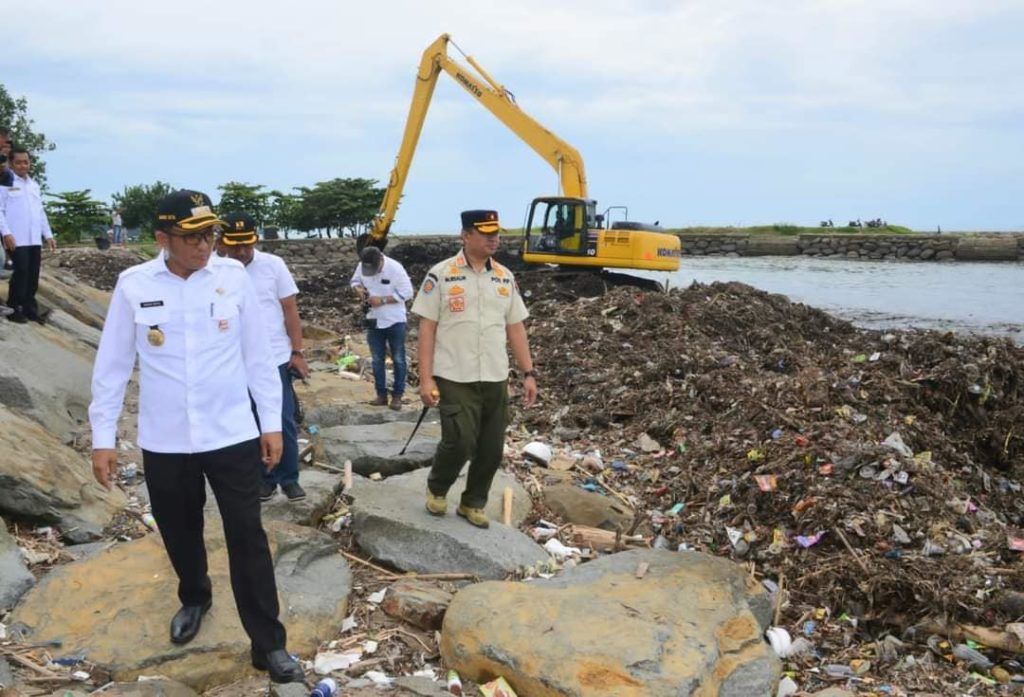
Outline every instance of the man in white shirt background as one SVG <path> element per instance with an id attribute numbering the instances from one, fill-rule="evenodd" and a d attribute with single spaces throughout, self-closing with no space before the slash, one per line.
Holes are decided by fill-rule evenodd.
<path id="1" fill-rule="evenodd" d="M 139 388 L 138 437 L 153 515 L 178 580 L 178 596 L 182 606 L 170 623 L 170 642 L 184 645 L 196 636 L 213 599 L 203 535 L 207 481 L 217 499 L 228 553 L 231 586 L 241 622 L 251 641 L 251 664 L 268 672 L 275 682 L 302 681 L 302 669 L 286 650 L 286 630 L 278 619 L 279 607 L 273 564 L 261 517 L 259 494 L 263 468 L 272 469 L 281 457 L 281 383 L 273 363 L 262 314 L 251 281 L 239 262 L 211 255 L 216 230 L 221 225 L 206 194 L 186 190 L 169 193 L 158 205 L 156 239 L 163 251 L 157 258 L 122 271 L 113 292 L 95 362 L 89 415 L 92 428 L 93 470 L 97 481 L 109 488 L 117 471 L 117 424 L 127 384 L 138 356 Z M 249 395 L 259 414 L 258 428 Z"/>
<path id="2" fill-rule="evenodd" d="M 0 231 L 4 246 L 12 261 L 13 272 L 9 280 L 7 305 L 14 311 L 6 318 L 19 324 L 31 320 L 41 324 L 45 321 L 39 314 L 36 299 L 41 261 L 41 251 L 44 240 L 50 252 L 56 252 L 56 243 L 43 207 L 40 187 L 29 175 L 31 160 L 27 150 L 16 146 L 11 149 L 10 162 L 14 180 L 10 187 L 0 187 Z"/>
<path id="3" fill-rule="evenodd" d="M 9 130 L 4 127 L 0 127 L 0 186 L 11 186 L 13 182 L 13 173 L 10 169 L 9 164 L 9 160 L 13 143 L 11 139 Z"/>
<path id="4" fill-rule="evenodd" d="M 265 472 L 260 494 L 261 501 L 271 500 L 279 486 L 290 502 L 304 499 L 306 495 L 299 483 L 298 449 L 293 377 L 308 377 L 309 369 L 302 352 L 302 331 L 297 304 L 298 289 L 284 261 L 277 255 L 261 252 L 255 249 L 258 238 L 255 219 L 246 213 L 230 213 L 222 217 L 226 224 L 217 241 L 217 254 L 234 259 L 244 265 L 255 290 L 270 340 L 273 360 L 277 368 L 283 388 L 281 411 L 283 446 L 281 462 L 272 470 Z"/>
<path id="5" fill-rule="evenodd" d="M 371 352 L 376 398 L 373 404 L 377 406 L 387 406 L 396 411 L 401 409 L 407 373 L 405 342 L 406 334 L 406 302 L 412 299 L 414 293 L 408 274 L 399 262 L 386 256 L 377 248 L 369 246 L 362 250 L 359 263 L 349 283 L 368 307 L 366 313 L 367 341 Z M 390 406 L 388 401 L 386 359 L 387 350 L 391 353 L 394 374 Z"/>
<path id="6" fill-rule="evenodd" d="M 116 208 L 112 209 L 111 218 L 112 243 L 116 246 L 124 247 L 124 238 L 123 233 L 122 218 L 120 209 Z"/>

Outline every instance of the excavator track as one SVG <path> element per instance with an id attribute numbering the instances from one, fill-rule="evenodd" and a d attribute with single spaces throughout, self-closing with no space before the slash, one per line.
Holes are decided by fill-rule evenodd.
<path id="1" fill-rule="evenodd" d="M 631 287 L 650 292 L 660 291 L 664 288 L 658 281 L 606 269 L 557 266 L 539 266 L 524 262 L 519 255 L 499 252 L 496 257 L 499 262 L 507 266 L 514 272 L 519 286 L 526 298 L 541 290 L 568 299 L 579 297 L 597 297 L 616 287 Z"/>

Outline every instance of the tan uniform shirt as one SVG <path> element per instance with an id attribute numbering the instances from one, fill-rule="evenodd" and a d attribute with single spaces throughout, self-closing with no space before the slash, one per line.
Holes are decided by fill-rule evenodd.
<path id="1" fill-rule="evenodd" d="M 415 314 L 438 323 L 435 341 L 433 375 L 456 382 L 499 382 L 508 379 L 509 364 L 505 326 L 521 322 L 529 316 L 511 271 L 491 258 L 482 272 L 476 273 L 461 252 L 456 256 L 441 262 L 430 269 L 415 299 L 412 310 Z"/>

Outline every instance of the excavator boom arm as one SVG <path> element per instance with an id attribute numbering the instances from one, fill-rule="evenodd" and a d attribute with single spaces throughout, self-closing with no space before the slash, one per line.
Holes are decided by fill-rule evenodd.
<path id="1" fill-rule="evenodd" d="M 369 243 L 382 247 L 393 221 L 440 72 L 444 71 L 545 160 L 558 174 L 562 196 L 586 199 L 588 194 L 583 160 L 578 151 L 521 110 L 510 93 L 492 78 L 471 56 L 465 58 L 472 68 L 463 65 L 448 56 L 449 35 L 443 34 L 424 51 L 417 75 L 415 88 L 407 119 L 402 141 L 379 211 L 372 224 Z"/>

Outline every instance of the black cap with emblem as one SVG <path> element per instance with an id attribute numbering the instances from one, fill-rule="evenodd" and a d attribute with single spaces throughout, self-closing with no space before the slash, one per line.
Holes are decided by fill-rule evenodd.
<path id="1" fill-rule="evenodd" d="M 225 227 L 220 238 L 223 243 L 230 246 L 253 244 L 258 241 L 256 220 L 250 215 L 243 212 L 232 212 L 223 217 Z"/>
<path id="2" fill-rule="evenodd" d="M 158 204 L 156 226 L 158 230 L 165 230 L 174 227 L 189 231 L 204 229 L 211 226 L 225 224 L 215 214 L 211 200 L 207 195 L 201 192 L 190 190 L 179 190 L 166 195 Z"/>
<path id="3" fill-rule="evenodd" d="M 500 224 L 497 212 L 492 210 L 468 210 L 461 213 L 462 230 L 469 231 L 475 230 L 481 233 L 488 234 L 494 234 L 499 232 L 500 228 Z"/>

